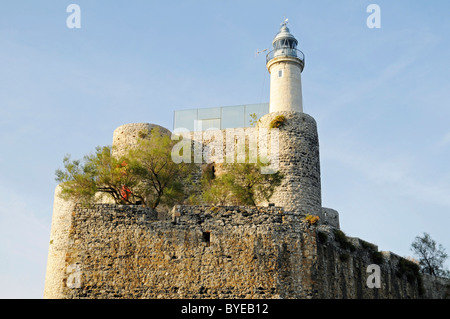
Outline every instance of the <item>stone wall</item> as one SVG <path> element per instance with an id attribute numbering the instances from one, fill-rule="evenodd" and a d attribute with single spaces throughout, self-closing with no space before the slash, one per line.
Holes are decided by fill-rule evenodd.
<path id="1" fill-rule="evenodd" d="M 428 298 L 433 299 L 450 299 L 450 280 L 448 279 L 432 276 L 424 273 L 423 277 L 423 281 L 424 289 Z"/>
<path id="2" fill-rule="evenodd" d="M 424 285 L 424 290 L 420 292 L 419 279 L 398 273 L 399 256 L 385 253 L 381 259 L 376 246 L 355 238 L 339 237 L 336 228 L 321 223 L 311 224 L 305 220 L 305 215 L 288 212 L 278 207 L 242 207 L 176 206 L 172 212 L 173 220 L 158 220 L 155 211 L 137 206 L 99 204 L 88 208 L 77 205 L 66 214 L 70 222 L 65 236 L 54 238 L 52 244 L 62 248 L 60 254 L 64 261 L 51 285 L 51 291 L 46 291 L 45 298 L 387 298 L 421 298 L 429 296 L 430 285 Z M 382 288 L 368 288 L 366 267 L 376 262 L 380 263 Z M 440 289 L 433 297 L 444 297 Z M 53 269 L 52 262 L 49 258 L 49 267 Z"/>
<path id="3" fill-rule="evenodd" d="M 389 252 L 379 252 L 377 246 L 357 238 L 343 237 L 343 233 L 337 234 L 337 230 L 332 228 L 324 232 L 319 226 L 319 231 L 328 237 L 319 241 L 317 252 L 317 271 L 316 275 L 319 279 L 317 288 L 318 292 L 317 297 L 322 298 L 355 299 L 395 299 L 426 298 L 429 291 L 425 292 L 420 274 L 413 271 L 416 265 L 399 256 Z M 368 288 L 367 281 L 373 270 L 368 269 L 369 265 L 378 265 L 380 269 L 380 288 Z M 400 270 L 399 263 L 401 259 L 406 266 L 407 270 Z"/>
<path id="4" fill-rule="evenodd" d="M 92 208 L 76 207 L 73 214 L 66 260 L 67 266 L 78 265 L 80 272 L 80 288 L 67 287 L 67 279 L 73 287 L 73 271 L 66 274 L 63 296 L 69 298 L 291 298 L 312 298 L 310 275 L 314 245 L 311 245 L 311 237 L 297 231 L 302 227 L 299 218 L 276 207 L 262 208 L 227 207 L 217 209 L 199 206 L 184 206 L 175 208 L 173 221 L 157 221 L 154 214 L 136 210 L 135 206 L 96 205 Z M 294 265 L 303 265 L 295 271 Z"/>
<path id="5" fill-rule="evenodd" d="M 336 210 L 329 208 L 322 207 L 321 214 L 318 215 L 323 223 L 331 226 L 338 229 L 340 228 L 339 218 L 339 214 Z"/>

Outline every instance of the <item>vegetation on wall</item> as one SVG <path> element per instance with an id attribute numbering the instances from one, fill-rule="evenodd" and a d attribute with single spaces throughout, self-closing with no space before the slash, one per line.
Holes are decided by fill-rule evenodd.
<path id="1" fill-rule="evenodd" d="M 269 127 L 272 128 L 280 128 L 286 120 L 285 116 L 282 115 L 278 115 L 271 121 Z"/>
<path id="2" fill-rule="evenodd" d="M 372 251 L 371 258 L 372 256 L 372 261 L 376 264 L 382 264 L 384 260 L 383 257 L 382 253 L 377 251 Z"/>
<path id="3" fill-rule="evenodd" d="M 335 229 L 333 230 L 335 239 L 339 244 L 341 248 L 345 249 L 349 249 L 352 251 L 356 250 L 355 249 L 355 246 L 349 241 L 345 233 L 342 231 L 338 229 Z"/>
<path id="4" fill-rule="evenodd" d="M 56 169 L 56 180 L 61 186 L 61 197 L 83 203 L 93 203 L 99 195 L 105 195 L 113 200 L 117 204 L 134 204 L 139 201 L 143 206 L 155 208 L 162 203 L 170 205 L 182 200 L 184 196 L 184 186 L 192 171 L 192 165 L 183 163 L 177 164 L 171 160 L 171 151 L 174 143 L 168 135 L 160 133 L 158 129 L 154 129 L 150 132 L 139 133 L 138 147 L 131 149 L 126 155 L 118 157 L 113 156 L 113 151 L 111 146 L 97 147 L 95 153 L 84 157 L 83 160 L 71 160 L 69 155 L 65 156 L 63 161 L 64 169 Z"/>
<path id="5" fill-rule="evenodd" d="M 275 190 L 281 183 L 284 177 L 282 173 L 278 171 L 271 174 L 265 174 L 261 173 L 261 169 L 270 164 L 265 164 L 258 160 L 257 163 L 237 163 L 227 164 L 224 172 L 217 176 L 208 172 L 203 174 L 201 183 L 202 189 L 202 197 L 203 201 L 209 204 L 219 205 L 230 204 L 256 206 L 258 202 L 269 201 Z"/>
<path id="6" fill-rule="evenodd" d="M 139 132 L 137 146 L 129 150 L 127 154 L 119 157 L 113 156 L 113 149 L 109 146 L 97 147 L 94 153 L 86 156 L 81 160 L 71 160 L 70 155 L 65 156 L 63 162 L 65 168 L 56 170 L 56 180 L 61 186 L 61 197 L 85 204 L 94 203 L 101 196 L 105 196 L 111 199 L 117 204 L 134 204 L 138 202 L 147 207 L 156 208 L 161 204 L 170 205 L 183 203 L 187 197 L 191 204 L 205 203 L 217 205 L 231 204 L 256 206 L 258 202 L 269 201 L 276 187 L 280 185 L 284 176 L 279 171 L 268 174 L 261 173 L 261 169 L 269 165 L 258 159 L 256 163 L 244 163 L 230 163 L 220 176 L 216 176 L 213 163 L 204 167 L 197 195 L 191 195 L 193 186 L 192 179 L 195 164 L 175 163 L 171 157 L 171 152 L 175 142 L 167 134 L 161 134 L 156 127 L 150 132 Z"/>
<path id="7" fill-rule="evenodd" d="M 312 225 L 318 222 L 320 218 L 318 216 L 307 214 L 305 218 L 306 221 L 311 225 Z"/>

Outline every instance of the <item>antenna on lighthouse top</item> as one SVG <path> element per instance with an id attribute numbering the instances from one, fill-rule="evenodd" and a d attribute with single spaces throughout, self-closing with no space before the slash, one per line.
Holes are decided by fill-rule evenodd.
<path id="1" fill-rule="evenodd" d="M 282 26 L 286 26 L 288 23 L 288 18 L 285 18 L 284 22 L 280 25 Z"/>
<path id="2" fill-rule="evenodd" d="M 268 49 L 267 48 L 263 50 L 256 50 L 255 55 L 255 56 L 259 56 L 259 54 L 260 54 L 267 51 Z"/>

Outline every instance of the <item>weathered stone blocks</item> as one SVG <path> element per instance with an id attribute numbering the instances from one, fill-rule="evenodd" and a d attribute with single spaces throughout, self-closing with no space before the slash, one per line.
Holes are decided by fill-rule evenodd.
<path id="1" fill-rule="evenodd" d="M 279 169 L 285 176 L 283 182 L 276 190 L 271 200 L 277 206 L 285 207 L 285 210 L 316 215 L 321 215 L 321 186 L 320 169 L 319 142 L 316 123 L 314 118 L 304 113 L 282 111 L 284 112 L 275 112 L 264 115 L 258 122 L 258 128 L 270 128 L 272 121 L 279 116 L 283 116 L 285 120 L 278 129 L 279 139 L 279 154 L 272 154 L 271 161 L 278 160 L 272 157 L 278 155 Z"/>
<path id="2" fill-rule="evenodd" d="M 145 123 L 131 123 L 122 125 L 115 129 L 113 133 L 113 155 L 118 156 L 125 155 L 128 149 L 136 146 L 138 142 L 139 138 L 144 138 L 148 136 L 152 129 L 158 129 L 163 134 L 171 134 L 169 130 L 161 126 L 155 124 Z"/>
<path id="3" fill-rule="evenodd" d="M 425 290 L 420 293 L 418 279 L 397 275 L 399 257 L 393 254 L 386 255 L 380 260 L 382 286 L 378 289 L 366 287 L 367 266 L 375 262 L 373 257 L 377 247 L 356 238 L 350 239 L 351 246 L 342 246 L 342 238 L 338 242 L 335 237 L 335 228 L 321 223 L 311 225 L 305 219 L 305 215 L 289 212 L 280 207 L 204 206 L 176 206 L 173 210 L 172 220 L 158 220 L 154 210 L 137 206 L 100 204 L 89 207 L 75 206 L 65 214 L 67 219 L 66 236 L 56 237 L 53 243 L 60 251 L 58 280 L 48 281 L 53 285 L 46 285 L 46 298 L 386 298 L 422 298 L 431 295 L 427 288 L 436 290 L 438 283 L 434 282 L 425 286 Z M 443 297 L 434 291 L 433 296 Z"/>

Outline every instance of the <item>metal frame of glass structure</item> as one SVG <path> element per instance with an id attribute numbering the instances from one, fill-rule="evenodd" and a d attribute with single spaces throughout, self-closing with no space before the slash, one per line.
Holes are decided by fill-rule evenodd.
<path id="1" fill-rule="evenodd" d="M 269 112 L 269 103 L 261 103 L 259 104 L 249 104 L 243 105 L 203 108 L 180 110 L 175 111 L 174 114 L 173 128 L 174 132 L 181 129 L 186 129 L 189 131 L 203 131 L 209 129 L 245 128 L 251 126 L 251 122 L 253 119 L 251 115 L 255 114 L 257 119 Z"/>

